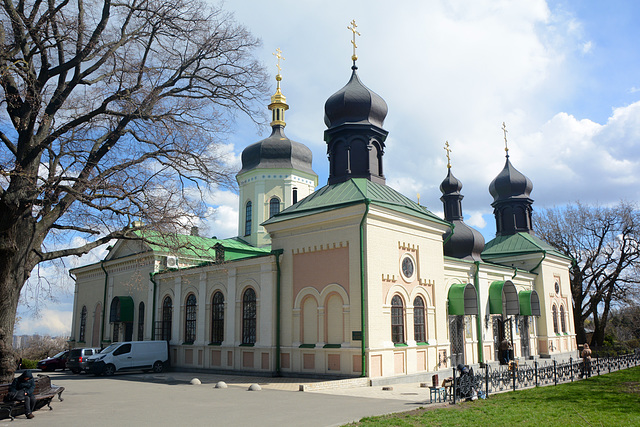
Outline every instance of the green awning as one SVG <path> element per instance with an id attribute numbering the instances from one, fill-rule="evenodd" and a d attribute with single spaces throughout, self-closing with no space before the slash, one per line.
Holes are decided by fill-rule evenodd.
<path id="1" fill-rule="evenodd" d="M 520 314 L 526 316 L 540 316 L 540 304 L 538 295 L 535 290 L 530 290 L 528 291 L 522 291 L 518 294 L 519 300 L 520 310 Z"/>
<path id="2" fill-rule="evenodd" d="M 132 297 L 128 296 L 117 296 L 112 299 L 110 313 L 110 323 L 119 322 L 133 322 L 134 316 L 134 303 Z"/>
<path id="3" fill-rule="evenodd" d="M 496 281 L 492 282 L 489 288 L 489 313 L 493 314 L 516 315 L 520 314 L 519 301 L 517 292 L 515 286 L 512 281 L 508 280 L 504 281 Z"/>
<path id="4" fill-rule="evenodd" d="M 478 315 L 477 293 L 475 287 L 470 284 L 466 284 L 458 283 L 451 286 L 448 293 L 448 307 L 449 315 Z"/>

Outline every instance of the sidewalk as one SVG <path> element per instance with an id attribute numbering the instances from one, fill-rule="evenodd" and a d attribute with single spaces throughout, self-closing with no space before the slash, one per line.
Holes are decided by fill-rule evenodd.
<path id="1" fill-rule="evenodd" d="M 46 407 L 34 413 L 35 419 L 29 420 L 20 415 L 12 423 L 8 419 L 0 420 L 0 426 L 28 425 L 33 426 L 102 426 L 117 427 L 133 425 L 145 425 L 240 426 L 248 425 L 271 426 L 337 426 L 357 421 L 363 417 L 411 410 L 421 407 L 445 406 L 444 402 L 430 405 L 428 388 L 419 388 L 418 383 L 393 385 L 391 391 L 385 391 L 380 387 L 355 387 L 307 392 L 298 391 L 299 385 L 314 382 L 307 379 L 256 377 L 219 374 L 172 372 L 157 374 L 124 373 L 109 377 L 96 377 L 84 374 L 76 375 L 66 372 L 50 373 L 52 383 L 64 386 L 63 403 L 54 399 L 51 412 Z M 225 381 L 229 388 L 216 390 L 215 385 L 219 381 Z M 250 384 L 260 384 L 262 391 L 248 391 Z M 190 385 L 191 378 L 198 378 L 202 385 Z"/>

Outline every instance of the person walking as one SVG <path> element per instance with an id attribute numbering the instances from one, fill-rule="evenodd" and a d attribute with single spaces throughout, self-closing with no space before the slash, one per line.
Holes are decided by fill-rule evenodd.
<path id="1" fill-rule="evenodd" d="M 591 376 L 591 355 L 592 353 L 590 348 L 588 344 L 586 342 L 582 351 L 581 356 L 583 359 L 583 368 L 585 377 L 588 378 Z"/>

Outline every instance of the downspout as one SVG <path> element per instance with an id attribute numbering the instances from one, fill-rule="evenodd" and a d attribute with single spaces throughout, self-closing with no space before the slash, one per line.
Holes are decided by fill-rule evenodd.
<path id="1" fill-rule="evenodd" d="M 537 265 L 532 269 L 529 271 L 532 273 L 540 266 L 545 259 L 547 254 L 547 252 L 545 251 L 543 251 L 543 257 Z M 517 270 L 516 268 L 516 272 L 517 274 Z M 515 273 L 514 276 L 515 278 Z"/>
<path id="2" fill-rule="evenodd" d="M 474 286 L 475 286 L 477 295 L 478 313 L 476 320 L 477 320 L 478 344 L 478 352 L 479 362 L 482 363 L 484 362 L 483 349 L 483 343 L 482 320 L 482 316 L 480 294 L 479 269 L 480 261 L 475 261 Z"/>
<path id="3" fill-rule="evenodd" d="M 367 375 L 365 342 L 366 340 L 366 331 L 365 302 L 365 275 L 364 260 L 365 256 L 364 251 L 364 223 L 368 213 L 371 200 L 365 197 L 365 210 L 360 225 L 360 275 L 361 307 L 361 360 L 362 370 L 361 377 L 366 377 Z"/>
<path id="4" fill-rule="evenodd" d="M 108 273 L 104 267 L 104 260 L 101 260 L 100 265 L 105 274 L 105 278 L 104 289 L 102 317 L 101 328 L 101 341 L 100 339 L 101 346 L 104 339 L 104 328 L 105 324 L 106 306 L 107 291 L 108 281 Z"/>
<path id="5" fill-rule="evenodd" d="M 155 322 L 156 315 L 157 283 L 154 278 L 156 272 L 152 271 L 149 274 L 150 280 L 153 284 L 153 294 L 152 317 L 152 324 L 151 339 L 155 341 L 156 320 Z"/>
<path id="6" fill-rule="evenodd" d="M 451 232 L 446 238 L 443 242 L 443 248 L 449 240 L 450 240 L 454 233 L 455 225 L 452 223 L 450 223 Z"/>
<path id="7" fill-rule="evenodd" d="M 74 296 L 73 311 L 72 328 L 71 335 L 68 341 L 67 341 L 69 349 L 71 349 L 71 342 L 75 343 L 75 335 L 76 331 L 75 324 L 76 326 L 75 317 L 77 310 L 78 288 L 77 279 L 72 275 L 71 271 L 67 271 L 69 276 L 74 282 Z"/>
<path id="8" fill-rule="evenodd" d="M 276 257 L 276 265 L 277 269 L 276 284 L 276 376 L 281 376 L 281 314 L 281 271 L 279 258 L 283 253 L 283 249 L 279 249 L 271 251 Z"/>
<path id="9" fill-rule="evenodd" d="M 518 272 L 518 268 L 516 267 L 514 267 L 515 270 L 513 276 L 510 278 L 513 279 L 517 276 Z M 537 266 L 536 267 L 537 269 Z"/>

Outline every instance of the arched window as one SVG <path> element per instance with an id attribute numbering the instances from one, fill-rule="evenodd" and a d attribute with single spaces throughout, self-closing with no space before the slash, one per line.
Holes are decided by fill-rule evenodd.
<path id="1" fill-rule="evenodd" d="M 553 325 L 554 329 L 554 333 L 559 333 L 558 324 L 558 313 L 557 306 L 554 304 L 552 308 Z"/>
<path id="2" fill-rule="evenodd" d="M 196 336 L 196 324 L 197 320 L 196 315 L 196 298 L 194 294 L 189 294 L 186 300 L 185 313 L 185 343 L 194 343 Z"/>
<path id="3" fill-rule="evenodd" d="M 244 292 L 243 299 L 243 312 L 242 335 L 242 344 L 255 344 L 256 340 L 256 295 L 254 289 L 249 288 Z"/>
<path id="4" fill-rule="evenodd" d="M 224 341 L 224 297 L 222 292 L 218 291 L 213 294 L 211 309 L 212 316 L 211 331 L 211 343 L 220 344 Z"/>
<path id="5" fill-rule="evenodd" d="M 279 213 L 280 211 L 280 200 L 276 197 L 275 196 L 270 199 L 269 206 L 269 217 L 271 217 Z"/>
<path id="6" fill-rule="evenodd" d="M 83 306 L 82 310 L 81 311 L 80 328 L 79 333 L 79 342 L 85 342 L 86 321 L 87 315 L 87 311 L 86 306 Z"/>
<path id="7" fill-rule="evenodd" d="M 252 205 L 251 201 L 248 201 L 246 205 L 245 212 L 245 236 L 247 236 L 251 235 L 252 221 Z"/>
<path id="8" fill-rule="evenodd" d="M 172 319 L 172 299 L 168 296 L 164 298 L 162 308 L 161 338 L 163 340 L 167 341 L 171 340 Z"/>
<path id="9" fill-rule="evenodd" d="M 298 201 L 298 190 L 295 186 L 292 191 L 292 198 L 293 204 L 297 203 Z"/>
<path id="10" fill-rule="evenodd" d="M 565 316 L 565 310 L 563 305 L 561 305 L 560 308 L 560 317 L 561 329 L 563 333 L 566 333 L 567 332 Z"/>
<path id="11" fill-rule="evenodd" d="M 120 301 L 119 297 L 114 297 L 111 304 L 110 311 L 110 323 L 115 323 L 120 321 L 120 312 L 121 310 Z"/>
<path id="12" fill-rule="evenodd" d="M 426 329 L 425 306 L 423 298 L 419 296 L 415 298 L 413 303 L 414 307 L 414 340 L 417 342 L 426 342 Z"/>
<path id="13" fill-rule="evenodd" d="M 144 338 L 144 323 L 145 307 L 144 302 L 140 302 L 139 306 L 138 321 L 138 341 L 142 341 Z"/>
<path id="14" fill-rule="evenodd" d="M 399 295 L 395 295 L 392 299 L 391 304 L 391 316 L 392 338 L 393 343 L 397 344 L 400 343 L 404 343 L 404 309 L 403 302 Z"/>

